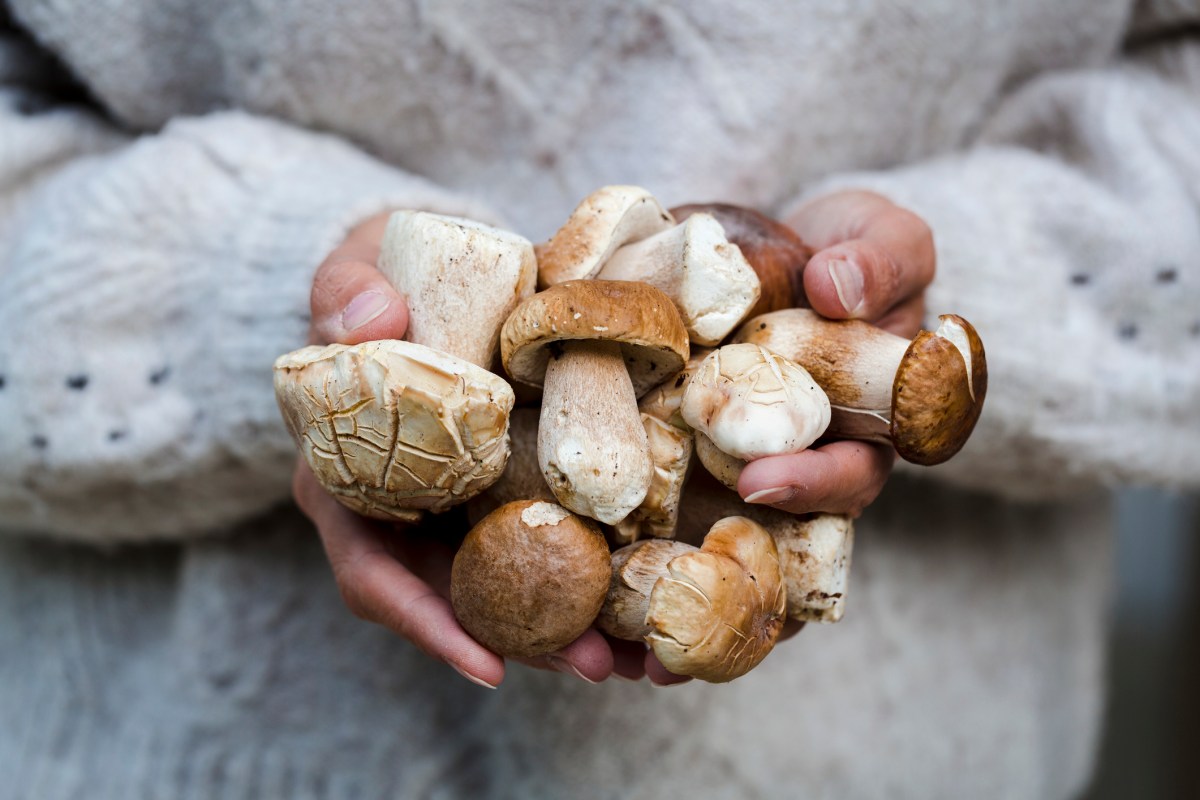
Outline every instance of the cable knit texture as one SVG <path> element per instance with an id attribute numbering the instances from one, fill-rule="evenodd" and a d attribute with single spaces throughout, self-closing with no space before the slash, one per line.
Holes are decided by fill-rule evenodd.
<path id="1" fill-rule="evenodd" d="M 328 4 L 314 0 L 7 0 L 18 30 L 0 32 L 0 480 L 0 720 L 0 774 L 15 797 L 766 797 L 1065 798 L 1085 785 L 1098 723 L 1108 562 L 1106 502 L 1081 488 L 1134 481 L 1193 488 L 1200 484 L 1200 56 L 1194 34 L 1200 7 L 1180 0 L 1021 0 L 861 2 L 441 2 Z M 311 529 L 282 504 L 294 455 L 273 403 L 269 371 L 275 355 L 303 344 L 312 271 L 352 224 L 383 208 L 410 205 L 506 222 L 533 240 L 548 236 L 585 194 L 605 183 L 642 183 L 667 204 L 724 199 L 779 213 L 834 186 L 871 186 L 918 210 L 934 227 L 940 268 L 928 308 L 974 319 L 988 346 L 992 392 L 974 441 L 950 466 L 897 477 L 860 522 L 848 617 L 778 648 L 758 671 L 727 687 L 587 686 L 513 667 L 502 691 L 488 694 L 344 611 Z M 111 545 L 106 552 L 49 538 Z"/>

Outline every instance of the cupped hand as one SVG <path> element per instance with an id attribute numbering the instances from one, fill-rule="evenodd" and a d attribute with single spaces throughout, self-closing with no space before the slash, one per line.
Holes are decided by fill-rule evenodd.
<path id="1" fill-rule="evenodd" d="M 810 201 L 785 220 L 815 252 L 804 268 L 803 285 L 808 302 L 815 312 L 832 319 L 861 319 L 910 339 L 920 328 L 924 312 L 924 292 L 935 274 L 935 253 L 931 229 L 919 216 L 870 191 L 841 191 Z M 792 455 L 766 457 L 747 464 L 739 479 L 738 490 L 743 499 L 794 513 L 822 512 L 843 513 L 856 517 L 879 495 L 892 469 L 896 453 L 890 446 L 856 441 L 835 441 Z"/>
<path id="2" fill-rule="evenodd" d="M 308 466 L 300 459 L 292 484 L 296 502 L 317 528 L 344 601 L 354 615 L 390 629 L 433 658 L 448 664 L 469 680 L 494 689 L 505 676 L 505 660 L 478 643 L 458 624 L 449 600 L 450 576 L 455 550 L 465 530 L 437 531 L 438 519 L 414 529 L 363 518 L 343 506 L 319 485 Z M 373 340 L 402 338 L 409 322 L 405 300 L 375 267 L 388 215 L 383 213 L 358 225 L 318 268 L 311 293 L 312 343 L 354 344 Z M 527 665 L 562 672 L 590 682 L 600 682 L 615 673 L 635 680 L 648 674 L 658 683 L 676 682 L 639 643 L 636 659 L 630 648 L 615 647 L 596 630 L 590 630 L 558 653 L 521 661 Z"/>

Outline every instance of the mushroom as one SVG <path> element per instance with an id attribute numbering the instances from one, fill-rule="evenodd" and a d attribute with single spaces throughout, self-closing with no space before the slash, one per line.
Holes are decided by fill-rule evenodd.
<path id="1" fill-rule="evenodd" d="M 417 211 L 398 211 L 389 218 L 378 263 L 380 270 L 409 301 L 408 341 L 304 348 L 279 358 L 274 366 L 277 401 L 305 459 L 326 489 L 351 509 L 374 518 L 416 522 L 422 510 L 441 511 L 480 492 L 502 473 L 508 453 L 507 418 L 514 402 L 514 392 L 503 379 L 486 371 L 493 364 L 501 323 L 521 299 L 533 293 L 536 273 L 532 244 L 521 236 L 469 220 Z"/>
<path id="2" fill-rule="evenodd" d="M 790 618 L 808 622 L 834 623 L 842 618 L 845 607 L 854 536 L 853 521 L 845 515 L 819 513 L 815 514 L 795 515 L 766 506 L 745 504 L 737 494 L 714 485 L 700 473 L 685 486 L 678 523 L 678 538 L 683 541 L 698 541 L 712 520 L 736 514 L 750 518 L 769 532 L 776 543 L 787 596 L 787 613 Z"/>
<path id="3" fill-rule="evenodd" d="M 565 223 L 550 240 L 536 247 L 539 286 L 545 287 L 572 280 L 593 278 L 613 253 L 623 245 L 646 238 L 675 225 L 674 219 L 647 190 L 636 186 L 604 186 L 583 200 Z"/>
<path id="4" fill-rule="evenodd" d="M 642 411 L 641 418 L 648 441 L 653 473 L 647 493 L 637 508 L 615 524 L 614 539 L 619 545 L 627 544 L 645 535 L 662 538 L 672 538 L 674 532 L 680 497 L 690 466 L 693 449 L 693 437 L 690 431 L 685 431 Z"/>
<path id="5" fill-rule="evenodd" d="M 709 348 L 692 346 L 690 350 L 689 359 L 683 370 L 656 386 L 639 400 L 639 410 L 650 415 L 679 429 L 691 432 L 691 427 L 683 418 L 680 412 L 680 407 L 687 384 L 706 357 L 713 351 Z"/>
<path id="6" fill-rule="evenodd" d="M 806 448 L 824 432 L 830 420 L 830 406 L 827 396 L 802 367 L 756 344 L 732 344 L 713 351 L 700 365 L 687 384 L 680 408 L 683 419 L 698 432 L 708 437 L 723 452 L 744 460 L 797 452 Z"/>
<path id="7" fill-rule="evenodd" d="M 662 290 L 672 299 L 685 323 L 692 341 L 707 346 L 717 345 L 745 318 L 758 300 L 760 291 L 759 280 L 739 249 L 728 241 L 720 224 L 712 215 L 701 213 L 692 216 L 684 223 L 642 240 L 621 247 L 604 263 L 597 276 L 602 279 L 642 281 Z"/>
<path id="8" fill-rule="evenodd" d="M 494 362 L 502 323 L 515 307 L 534 292 L 537 269 L 532 243 L 520 235 L 466 219 L 419 211 L 399 211 L 391 214 L 382 242 L 377 267 L 408 302 L 409 321 L 406 339 L 454 355 L 489 370 Z"/>
<path id="9" fill-rule="evenodd" d="M 607 543 L 595 523 L 576 516 L 560 506 L 544 501 L 528 500 L 506 504 L 485 517 L 469 531 L 454 559 L 451 574 L 451 600 L 456 618 L 473 638 L 500 656 L 525 658 L 554 653 L 574 641 L 590 627 L 601 607 L 609 587 L 611 565 Z"/>
<path id="10" fill-rule="evenodd" d="M 722 451 L 709 437 L 697 431 L 694 435 L 694 448 L 696 456 L 708 472 L 730 490 L 736 491 L 741 472 L 745 467 L 748 461 L 736 457 Z"/>
<path id="11" fill-rule="evenodd" d="M 806 304 L 803 282 L 803 271 L 813 252 L 790 227 L 750 208 L 730 204 L 706 203 L 687 205 L 671 209 L 672 214 L 680 223 L 698 213 L 710 213 L 721 225 L 729 241 L 736 245 L 756 273 L 761 283 L 761 296 L 749 315 L 755 316 L 772 311 Z"/>
<path id="12" fill-rule="evenodd" d="M 348 508 L 372 518 L 416 523 L 423 508 L 438 513 L 484 489 L 503 472 L 508 454 L 507 421 L 515 396 L 506 381 L 475 365 L 415 343 L 385 339 L 356 345 L 309 346 L 280 357 L 274 364 L 274 386 L 281 413 L 301 453 L 322 485 Z"/>
<path id="13" fill-rule="evenodd" d="M 804 366 L 828 395 L 833 409 L 829 433 L 839 437 L 892 443 L 901 457 L 918 465 L 936 465 L 949 459 L 967 442 L 981 412 L 988 385 L 984 347 L 973 326 L 957 315 L 942 315 L 936 332 L 921 331 L 911 342 L 861 321 L 831 321 L 803 309 L 790 309 L 759 316 L 747 322 L 735 335 L 734 341 L 761 345 Z"/>
<path id="14" fill-rule="evenodd" d="M 616 574 L 596 624 L 614 637 L 646 641 L 664 666 L 672 672 L 711 682 L 725 682 L 742 676 L 759 664 L 776 643 L 785 617 L 786 597 L 775 544 L 768 532 L 746 517 L 728 517 L 713 524 L 699 550 L 680 543 L 649 541 L 636 543 L 613 554 Z M 631 548 L 646 549 L 643 555 L 625 552 Z"/>
<path id="15" fill-rule="evenodd" d="M 654 474 L 646 436 L 635 398 L 683 367 L 688 355 L 687 333 L 671 301 L 657 289 L 641 283 L 609 281 L 569 281 L 534 295 L 514 310 L 504 325 L 500 342 L 504 367 L 516 381 L 544 385 L 538 444 L 539 464 L 558 502 L 572 510 L 611 525 L 626 517 L 645 497 Z"/>

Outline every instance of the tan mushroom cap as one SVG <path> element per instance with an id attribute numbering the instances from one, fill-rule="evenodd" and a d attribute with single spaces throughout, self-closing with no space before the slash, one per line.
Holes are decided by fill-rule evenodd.
<path id="1" fill-rule="evenodd" d="M 735 491 L 741 474 L 748 462 L 724 452 L 707 436 L 699 431 L 694 433 L 694 448 L 696 456 L 708 473 L 730 490 Z"/>
<path id="2" fill-rule="evenodd" d="M 671 213 L 680 223 L 696 213 L 712 214 L 722 226 L 729 241 L 736 244 L 759 278 L 761 286 L 761 295 L 748 316 L 752 317 L 775 310 L 793 307 L 805 300 L 803 288 L 803 271 L 813 252 L 790 227 L 751 208 L 724 203 L 706 203 L 681 206 L 671 209 Z"/>
<path id="3" fill-rule="evenodd" d="M 921 331 L 909 347 L 896 374 L 893 390 L 891 433 L 894 446 L 901 457 L 910 462 L 922 465 L 935 465 L 948 460 L 963 447 L 978 421 L 987 389 L 986 357 L 981 339 L 971 324 L 957 315 L 941 315 L 939 328 L 935 332 Z"/>
<path id="4" fill-rule="evenodd" d="M 609 590 L 596 622 L 597 628 L 616 638 L 632 641 L 643 641 L 652 631 L 646 619 L 652 590 L 659 579 L 667 573 L 667 564 L 681 554 L 700 551 L 696 546 L 666 539 L 647 539 L 620 548 L 611 554 L 612 574 Z"/>
<path id="5" fill-rule="evenodd" d="M 274 377 L 277 401 L 287 425 L 302 454 L 321 484 L 345 505 L 360 514 L 384 520 L 416 521 L 422 510 L 440 512 L 482 491 L 501 475 L 508 456 L 507 422 L 515 398 L 506 381 L 480 367 L 415 343 L 385 339 L 356 345 L 309 346 L 282 356 L 275 362 Z"/>
<path id="6" fill-rule="evenodd" d="M 484 518 L 468 533 L 454 560 L 451 577 L 451 599 L 456 618 L 473 638 L 500 656 L 526 658 L 556 652 L 572 642 L 589 628 L 599 612 L 609 588 L 612 565 L 606 541 L 596 525 L 550 502 L 529 500 L 506 504 Z"/>
<path id="7" fill-rule="evenodd" d="M 544 287 L 572 280 L 593 278 L 613 253 L 623 245 L 643 239 L 674 226 L 675 220 L 646 189 L 635 186 L 613 185 L 599 188 L 582 201 L 568 220 L 548 242 L 536 246 L 539 286 Z"/>
<path id="8" fill-rule="evenodd" d="M 668 562 L 668 574 L 659 580 L 651 593 L 647 621 L 653 630 L 646 638 L 663 665 L 672 672 L 711 682 L 725 682 L 746 674 L 766 657 L 778 639 L 786 613 L 786 596 L 776 545 L 768 532 L 746 517 L 731 517 L 718 521 L 710 530 L 699 552 L 685 553 Z"/>
<path id="9" fill-rule="evenodd" d="M 669 376 L 681 370 L 690 355 L 687 331 L 672 301 L 659 290 L 639 282 L 580 280 L 558 284 L 529 298 L 514 310 L 506 321 L 501 333 L 501 351 L 504 367 L 515 380 L 534 385 L 543 384 L 551 346 L 559 342 L 594 340 L 618 341 L 636 395 L 640 396 Z"/>

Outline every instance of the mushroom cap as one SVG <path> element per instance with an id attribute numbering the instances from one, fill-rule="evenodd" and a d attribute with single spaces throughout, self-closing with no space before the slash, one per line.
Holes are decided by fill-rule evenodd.
<path id="1" fill-rule="evenodd" d="M 515 399 L 505 380 L 471 363 L 415 343 L 383 339 L 356 345 L 309 346 L 277 358 L 274 368 L 275 393 L 283 417 L 302 454 L 321 484 L 345 505 L 360 514 L 379 519 L 415 522 L 421 510 L 442 511 L 477 494 L 498 479 L 508 458 L 508 417 Z"/>
<path id="2" fill-rule="evenodd" d="M 501 656 L 523 658 L 553 653 L 571 643 L 587 630 L 599 612 L 610 586 L 611 564 L 607 544 L 597 525 L 547 501 L 528 500 L 508 503 L 485 517 L 468 533 L 454 559 L 451 576 L 451 599 L 456 618 L 473 638 Z"/>
<path id="3" fill-rule="evenodd" d="M 619 247 L 648 237 L 675 225 L 674 219 L 645 188 L 635 186 L 613 185 L 598 189 L 583 200 L 565 223 L 548 242 L 536 246 L 539 285 L 545 287 L 571 280 L 592 278 Z"/>
<path id="4" fill-rule="evenodd" d="M 830 400 L 803 367 L 756 344 L 744 343 L 724 346 L 710 354 L 687 383 L 680 409 L 684 420 L 696 430 L 708 436 L 719 449 L 730 455 L 747 461 L 767 456 L 794 453 L 805 449 L 825 431 L 830 421 Z"/>
<path id="5" fill-rule="evenodd" d="M 669 562 L 667 575 L 659 579 L 651 592 L 647 621 L 653 630 L 646 638 L 659 659 L 669 671 L 711 682 L 725 682 L 744 675 L 764 659 L 777 641 L 785 618 L 786 596 L 776 547 L 768 531 L 746 517 L 728 517 L 713 524 L 699 552 L 682 554 Z"/>
<path id="6" fill-rule="evenodd" d="M 419 211 L 404 210 L 391 214 L 381 245 L 378 268 L 407 300 L 409 321 L 406 339 L 453 355 L 489 369 L 497 352 L 500 327 L 516 305 L 535 291 L 536 265 L 532 243 L 517 234 L 467 219 Z"/>
<path id="7" fill-rule="evenodd" d="M 599 629 L 616 638 L 632 641 L 643 641 L 652 631 L 646 620 L 650 595 L 659 578 L 667 573 L 667 565 L 674 558 L 685 553 L 699 551 L 696 546 L 666 539 L 647 539 L 620 548 L 611 554 L 612 573 L 609 590 L 595 624 Z"/>
<path id="8" fill-rule="evenodd" d="M 688 204 L 671 209 L 671 214 L 680 222 L 697 213 L 708 213 L 715 217 L 724 229 L 727 239 L 738 246 L 746 260 L 758 275 L 761 286 L 761 295 L 748 316 L 753 316 L 806 303 L 802 282 L 804 269 L 813 252 L 790 227 L 751 208 L 723 203 Z"/>
<path id="9" fill-rule="evenodd" d="M 611 340 L 619 343 L 637 397 L 684 367 L 689 355 L 687 331 L 672 301 L 658 289 L 638 282 L 622 281 L 579 280 L 558 284 L 529 298 L 514 310 L 505 322 L 501 335 L 501 351 L 504 367 L 515 380 L 540 386 L 544 381 L 550 346 L 557 342 L 592 340 Z"/>
<path id="10" fill-rule="evenodd" d="M 893 386 L 891 436 L 897 453 L 907 461 L 926 466 L 942 463 L 958 452 L 967 441 L 981 413 L 987 389 L 986 357 L 981 339 L 971 324 L 957 315 L 942 315 L 936 332 L 921 331 L 912 342 L 901 361 Z"/>

